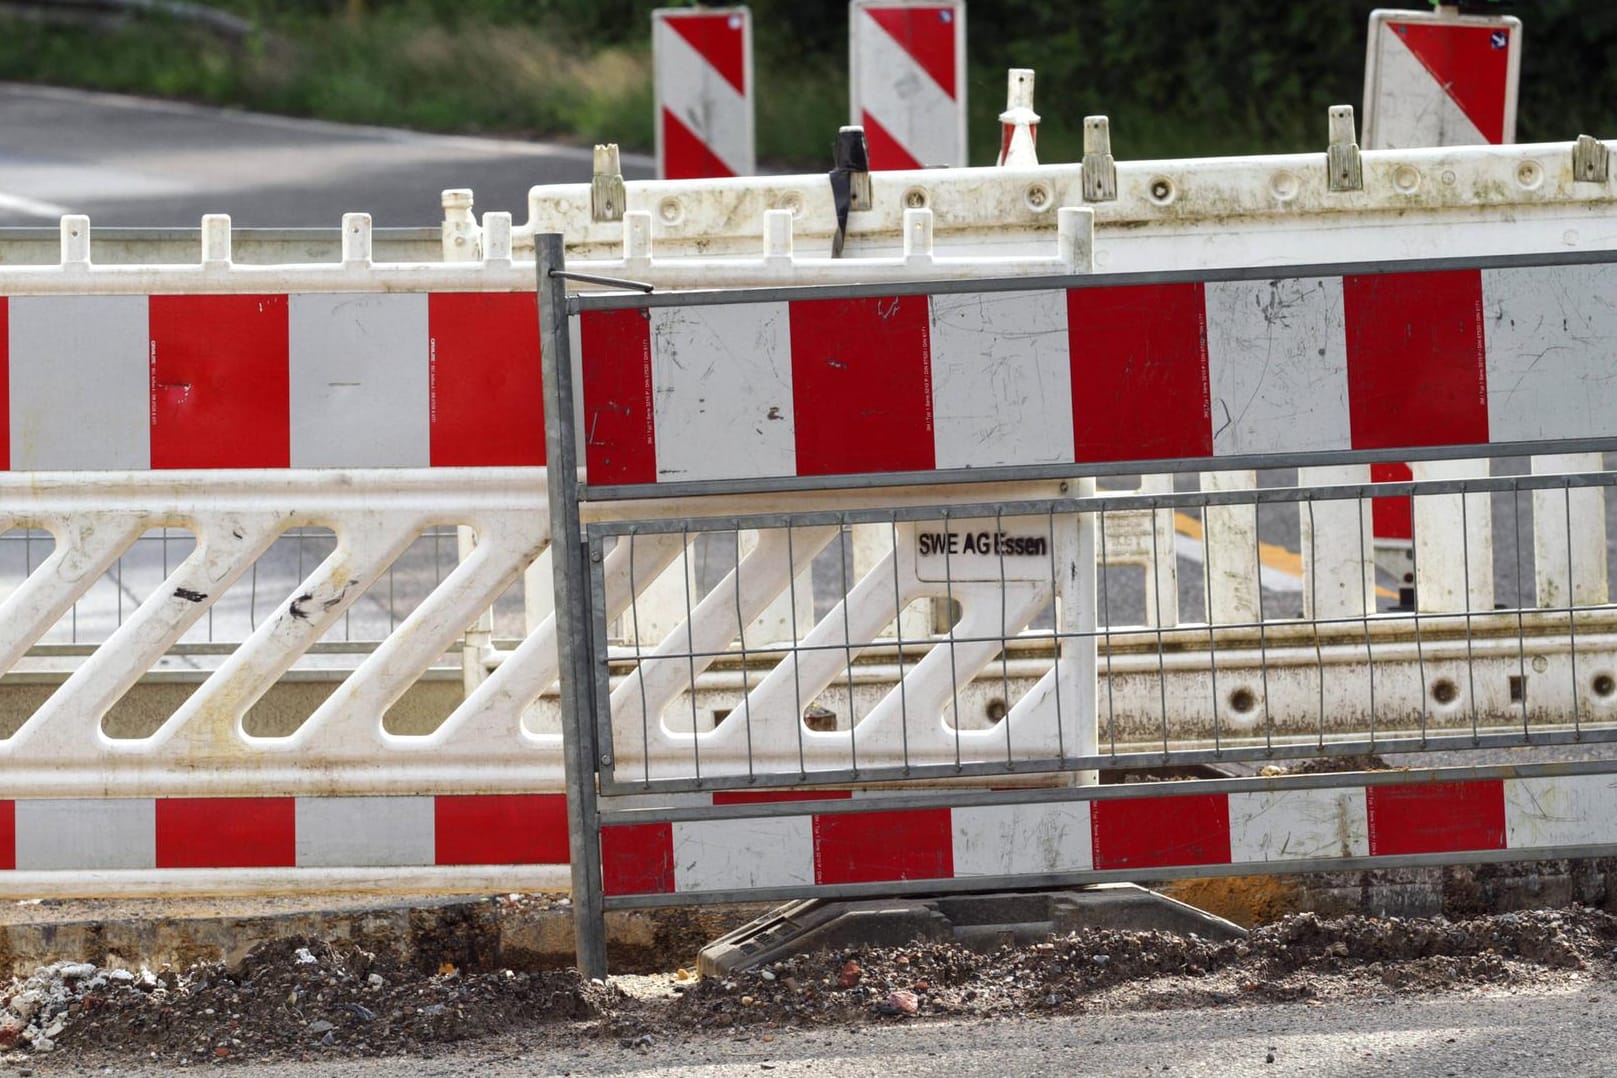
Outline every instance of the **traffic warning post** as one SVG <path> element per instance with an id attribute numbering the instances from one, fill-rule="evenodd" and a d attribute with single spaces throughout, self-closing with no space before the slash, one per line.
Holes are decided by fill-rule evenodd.
<path id="1" fill-rule="evenodd" d="M 1431 12 L 1379 10 L 1370 14 L 1364 104 L 1364 147 L 1370 150 L 1514 143 L 1522 26 L 1516 17 L 1461 14 L 1451 7 Z M 1373 505 L 1374 537 L 1380 566 L 1395 580 L 1404 605 L 1413 605 L 1413 510 L 1408 499 L 1380 498 Z M 1415 477 L 1409 464 L 1385 461 L 1371 468 L 1374 481 L 1404 482 Z"/>
<path id="2" fill-rule="evenodd" d="M 1431 12 L 1380 10 L 1371 13 L 1367 51 L 1364 105 L 1364 148 L 1376 149 L 1514 143 L 1522 36 L 1521 20 L 1510 16 L 1460 15 L 1450 8 Z"/>
<path id="3" fill-rule="evenodd" d="M 701 179 L 751 175 L 755 169 L 752 39 L 750 8 L 738 7 L 658 9 L 652 13 L 657 175 L 663 179 Z"/>
<path id="4" fill-rule="evenodd" d="M 853 0 L 850 7 L 850 123 L 864 128 L 869 145 L 872 170 L 916 169 L 931 166 L 961 167 L 967 164 L 965 3 L 961 0 L 940 3 L 935 0 Z"/>

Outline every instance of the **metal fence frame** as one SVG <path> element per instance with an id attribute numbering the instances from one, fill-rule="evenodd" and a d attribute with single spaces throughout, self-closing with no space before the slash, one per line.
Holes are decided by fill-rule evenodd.
<path id="1" fill-rule="evenodd" d="M 835 509 L 800 513 L 746 512 L 744 499 L 732 515 L 634 520 L 627 514 L 581 524 L 580 504 L 631 499 L 954 486 L 1009 480 L 1064 479 L 1126 473 L 1312 467 L 1331 464 L 1456 459 L 1617 450 L 1617 437 L 1379 450 L 1340 450 L 1188 459 L 1003 467 L 948 471 L 594 486 L 577 480 L 573 368 L 564 319 L 579 312 L 664 306 L 1089 287 L 1104 285 L 1416 272 L 1443 269 L 1574 265 L 1617 262 L 1617 254 L 1602 252 L 1079 277 L 666 294 L 563 296 L 565 269 L 559 235 L 539 237 L 541 298 L 555 297 L 544 319 L 547 441 L 562 479 L 549 488 L 557 536 L 581 536 L 582 544 L 558 539 L 554 568 L 564 675 L 563 722 L 567 759 L 578 955 L 586 977 L 605 973 L 603 910 L 676 902 L 975 889 L 1098 882 L 1109 879 L 1521 859 L 1521 849 L 1492 849 L 1249 863 L 1057 872 L 1046 874 L 719 889 L 697 894 L 605 894 L 602 829 L 705 820 L 732 820 L 984 805 L 1090 802 L 1214 792 L 1275 792 L 1609 773 L 1617 767 L 1601 762 L 1449 768 L 1389 773 L 1266 778 L 1115 788 L 1089 786 L 1006 792 L 938 791 L 861 801 L 784 804 L 647 805 L 614 797 L 629 792 L 676 795 L 696 791 L 1006 774 L 1004 767 L 815 773 L 811 778 L 779 774 L 703 783 L 623 783 L 614 773 L 609 716 L 601 712 L 609 684 L 603 577 L 591 567 L 603 564 L 607 541 L 624 535 L 855 522 L 873 517 L 869 511 Z M 1275 489 L 1108 497 L 1103 505 L 1082 497 L 1030 503 L 950 504 L 946 514 L 979 517 L 1162 509 L 1426 494 L 1565 489 L 1611 485 L 1608 476 L 1596 474 L 1346 485 L 1308 489 Z M 1537 746 L 1617 740 L 1617 733 L 1576 729 L 1522 734 L 1331 742 L 1330 753 L 1456 747 Z M 1318 747 L 1271 747 L 1221 752 L 1218 759 L 1260 759 L 1320 755 Z M 1135 762 L 1126 756 L 1102 754 L 1042 762 L 1062 771 Z M 1531 849 L 1533 858 L 1610 853 L 1614 842 Z M 909 506 L 874 514 L 884 521 L 937 518 L 941 506 Z M 1164 754 L 1141 754 L 1138 760 L 1163 761 Z"/>

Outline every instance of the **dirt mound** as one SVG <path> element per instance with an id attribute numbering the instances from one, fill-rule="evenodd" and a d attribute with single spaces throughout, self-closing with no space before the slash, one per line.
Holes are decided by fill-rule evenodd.
<path id="1" fill-rule="evenodd" d="M 293 1058 L 328 1052 L 345 1055 L 386 1054 L 528 1027 L 600 1017 L 618 996 L 613 989 L 582 983 L 574 972 L 463 974 L 450 965 L 426 975 L 347 941 L 331 942 L 294 938 L 255 947 L 234 969 L 220 964 L 199 965 L 183 972 L 100 974 L 68 981 L 42 1031 L 60 1022 L 52 1046 L 62 1049 L 111 1049 L 171 1060 Z"/>
<path id="2" fill-rule="evenodd" d="M 948 944 L 802 956 L 723 979 L 675 987 L 680 997 L 668 1016 L 674 1023 L 695 1029 L 778 1022 L 818 1024 L 933 1014 L 951 1016 L 1083 1011 L 1091 1006 L 1204 1006 L 1243 1000 L 1296 1000 L 1382 989 L 1439 990 L 1535 979 L 1547 971 L 1599 968 L 1610 973 L 1617 919 L 1603 912 L 1577 909 L 1508 914 L 1465 921 L 1351 917 L 1327 920 L 1303 913 L 1255 930 L 1246 941 L 1222 942 L 1157 932 L 1084 930 L 1031 946 L 978 954 Z"/>
<path id="3" fill-rule="evenodd" d="M 353 942 L 291 939 L 257 947 L 239 965 L 199 964 L 183 971 L 113 970 L 60 962 L 0 989 L 0 1050 L 58 1051 L 84 1061 L 154 1059 L 166 1064 L 430 1053 L 448 1042 L 514 1034 L 560 1044 L 601 1037 L 636 1050 L 673 1035 L 910 1020 L 929 1016 L 991 1017 L 1256 1004 L 1557 983 L 1569 977 L 1612 977 L 1617 918 L 1603 912 L 1574 908 L 1504 914 L 1465 920 L 1289 916 L 1233 943 L 1157 932 L 1083 930 L 1036 944 L 979 954 L 951 943 L 801 956 L 722 979 L 631 978 L 644 991 L 633 998 L 613 986 L 582 982 L 576 973 L 463 972 L 448 965 L 427 972 Z"/>

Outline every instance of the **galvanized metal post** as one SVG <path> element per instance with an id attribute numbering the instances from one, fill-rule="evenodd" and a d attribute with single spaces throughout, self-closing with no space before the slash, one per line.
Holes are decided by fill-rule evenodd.
<path id="1" fill-rule="evenodd" d="M 564 268 L 563 236 L 552 233 L 536 237 L 539 313 L 544 391 L 549 510 L 552 524 L 552 559 L 559 659 L 561 716 L 577 963 L 581 976 L 601 979 L 607 972 L 592 712 L 589 667 L 586 569 L 581 537 L 577 493 L 577 444 L 574 427 L 574 392 L 565 280 L 557 274 Z"/>

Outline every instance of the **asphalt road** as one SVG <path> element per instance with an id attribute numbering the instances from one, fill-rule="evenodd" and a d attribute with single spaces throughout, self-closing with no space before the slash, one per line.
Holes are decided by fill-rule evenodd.
<path id="1" fill-rule="evenodd" d="M 441 219 L 440 191 L 453 187 L 472 187 L 478 211 L 510 211 L 517 223 L 526 220 L 526 192 L 533 184 L 589 181 L 592 155 L 588 147 L 439 135 L 293 119 L 139 98 L 0 82 L 0 226 L 53 226 L 62 213 L 87 213 L 96 225 L 127 227 L 195 227 L 204 213 L 226 212 L 241 227 L 335 227 L 344 212 L 370 212 L 377 227 L 436 226 Z M 627 178 L 652 176 L 652 160 L 633 154 L 623 160 Z"/>
<path id="2" fill-rule="evenodd" d="M 776 1033 L 766 1042 L 757 1032 L 713 1033 L 689 1038 L 659 1037 L 647 1049 L 621 1049 L 615 1041 L 579 1038 L 564 1046 L 514 1037 L 455 1046 L 430 1058 L 323 1060 L 272 1065 L 243 1062 L 228 1069 L 243 1078 L 369 1078 L 382 1075 L 465 1076 L 637 1075 L 641 1078 L 737 1078 L 761 1075 L 783 1078 L 952 1078 L 964 1074 L 1027 1076 L 1078 1074 L 1106 1078 L 1167 1074 L 1248 1078 L 1395 1076 L 1491 1078 L 1612 1074 L 1617 1008 L 1610 985 L 1587 979 L 1568 988 L 1484 991 L 1332 1002 L 1320 1005 L 1282 1004 L 985 1022 L 927 1022 Z M 35 1056 L 24 1063 L 40 1076 L 81 1073 L 86 1061 Z M 124 1058 L 92 1062 L 132 1077 L 173 1073 L 167 1066 Z M 0 1078 L 17 1072 L 0 1066 Z"/>

